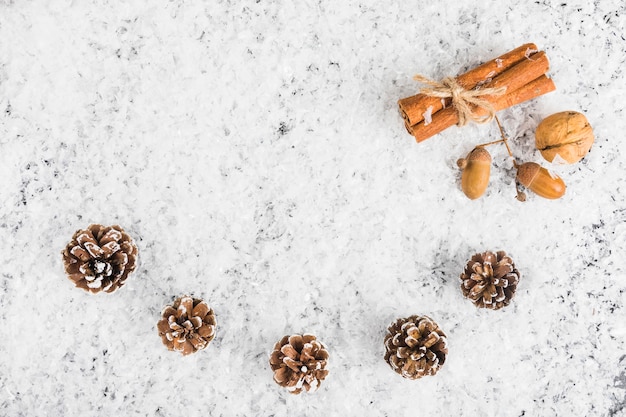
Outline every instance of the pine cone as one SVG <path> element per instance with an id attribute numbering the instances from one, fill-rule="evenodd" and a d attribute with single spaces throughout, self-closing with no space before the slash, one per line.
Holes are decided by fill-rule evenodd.
<path id="1" fill-rule="evenodd" d="M 138 250 L 133 240 L 121 227 L 116 225 L 107 227 L 97 224 L 92 224 L 86 229 L 76 231 L 70 242 L 62 252 L 65 269 L 69 279 L 73 281 L 76 286 L 92 293 L 97 293 L 102 291 L 110 293 L 123 286 L 127 278 L 136 269 Z"/>
<path id="2" fill-rule="evenodd" d="M 472 300 L 476 306 L 496 310 L 509 305 L 515 293 L 520 276 L 519 272 L 515 267 L 513 260 L 503 251 L 499 251 L 495 253 L 487 251 L 483 253 L 475 254 L 467 264 L 464 271 L 460 276 L 461 282 L 461 288 L 464 296 Z"/>
<path id="3" fill-rule="evenodd" d="M 386 352 L 385 359 L 394 371 L 406 378 L 417 379 L 427 375 L 435 375 L 444 363 L 448 352 L 446 344 L 446 336 L 436 323 L 426 316 L 414 315 L 404 319 L 398 319 L 389 326 L 385 341 Z"/>
<path id="4" fill-rule="evenodd" d="M 328 372 L 325 368 L 327 364 L 329 356 L 324 346 L 318 341 L 314 335 L 309 334 L 299 335 L 285 336 L 275 345 L 270 357 L 270 365 L 274 373 L 274 380 L 280 385 L 287 388 L 292 394 L 300 394 L 304 388 L 307 392 L 317 390 L 322 380 L 326 378 Z"/>
<path id="5" fill-rule="evenodd" d="M 171 351 L 178 351 L 185 355 L 194 353 L 198 350 L 203 349 L 214 339 L 216 328 L 216 319 L 213 310 L 208 307 L 207 303 L 201 300 L 186 296 L 174 300 L 173 304 L 165 307 L 162 312 L 162 319 L 158 322 L 157 327 L 160 336 L 164 345 Z"/>

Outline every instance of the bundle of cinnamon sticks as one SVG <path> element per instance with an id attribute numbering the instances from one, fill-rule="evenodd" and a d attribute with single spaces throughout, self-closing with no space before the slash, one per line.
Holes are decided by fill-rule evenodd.
<path id="1" fill-rule="evenodd" d="M 539 51 L 534 43 L 528 43 L 456 77 L 457 83 L 467 90 L 506 87 L 505 93 L 499 96 L 489 95 L 480 97 L 489 102 L 495 111 L 501 110 L 534 98 L 555 90 L 555 86 L 552 80 L 545 75 L 549 68 L 549 64 L 545 51 Z M 453 125 L 458 123 L 459 119 L 451 100 L 428 96 L 423 94 L 418 94 L 398 101 L 400 111 L 404 119 L 407 131 L 414 136 L 417 142 L 421 142 Z M 472 112 L 479 117 L 488 113 L 486 109 L 479 107 L 474 107 Z"/>

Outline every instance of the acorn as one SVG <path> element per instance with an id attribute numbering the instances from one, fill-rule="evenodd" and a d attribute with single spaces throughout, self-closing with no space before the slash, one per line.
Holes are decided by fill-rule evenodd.
<path id="1" fill-rule="evenodd" d="M 536 130 L 535 137 L 537 148 L 548 162 L 563 163 L 567 163 L 571 164 L 579 161 L 588 153 L 594 142 L 594 133 L 589 123 L 584 115 L 578 112 L 572 111 L 564 111 L 550 116 L 541 121 Z"/>
<path id="2" fill-rule="evenodd" d="M 491 163 L 491 157 L 488 151 L 483 147 L 480 146 L 475 148 L 468 154 L 466 158 L 462 158 L 457 161 L 457 164 L 462 171 L 461 186 L 462 190 L 467 197 L 473 200 L 478 198 L 484 194 L 489 182 Z"/>
<path id="3" fill-rule="evenodd" d="M 517 166 L 517 181 L 540 196 L 549 199 L 557 199 L 561 197 L 565 194 L 566 188 L 564 181 L 557 175 L 552 173 L 538 164 L 533 162 L 527 162 Z"/>

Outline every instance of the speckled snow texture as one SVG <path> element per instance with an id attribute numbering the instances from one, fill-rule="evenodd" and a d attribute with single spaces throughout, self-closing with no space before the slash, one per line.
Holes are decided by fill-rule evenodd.
<path id="1" fill-rule="evenodd" d="M 0 312 L 4 331 L 0 343 L 0 416 L 362 416 L 442 415 L 451 416 L 626 416 L 626 256 L 625 104 L 626 10 L 623 0 L 474 2 L 294 1 L 34 1 L 0 0 Z M 520 161 L 542 161 L 533 144 L 533 131 L 543 117 L 561 110 L 585 112 L 598 137 L 591 153 L 579 164 L 555 168 L 569 186 L 565 198 L 550 202 L 531 195 L 524 205 L 514 200 L 514 171 L 502 145 L 490 148 L 495 162 L 487 195 L 472 203 L 461 193 L 455 161 L 478 143 L 498 139 L 495 125 L 453 128 L 419 145 L 406 134 L 395 102 L 419 88 L 411 79 L 416 72 L 435 78 L 463 71 L 526 42 L 534 42 L 548 54 L 558 91 L 500 114 Z M 119 292 L 90 297 L 64 277 L 60 252 L 76 230 L 91 223 L 120 224 L 138 241 L 140 266 Z M 422 313 L 437 321 L 449 337 L 449 358 L 438 375 L 412 382 L 398 377 L 384 361 L 383 333 L 392 319 Z M 329 376 L 316 394 L 292 396 L 273 382 L 267 355 L 284 334 L 315 333 L 330 351 Z M 501 311 L 481 311 L 464 299 L 458 286 L 461 270 L 473 252 L 506 249 L 523 275 L 513 304 Z M 206 350 L 186 358 L 163 348 L 155 328 L 162 307 L 183 293 L 206 299 L 218 317 L 217 339 Z"/>

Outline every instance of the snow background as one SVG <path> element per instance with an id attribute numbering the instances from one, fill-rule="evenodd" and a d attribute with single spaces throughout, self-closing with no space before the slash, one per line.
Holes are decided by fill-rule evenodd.
<path id="1" fill-rule="evenodd" d="M 625 122 L 626 7 L 622 0 L 505 2 L 482 0 L 466 6 L 451 2 L 309 1 L 228 0 L 148 2 L 0 0 L 0 312 L 6 335 L 0 340 L 0 414 L 4 416 L 163 416 L 186 415 L 237 416 L 451 415 L 460 416 L 626 416 L 625 292 L 626 200 L 622 147 Z M 460 192 L 456 160 L 477 144 L 499 138 L 495 124 L 450 129 L 418 145 L 406 133 L 395 102 L 416 92 L 415 72 L 435 78 L 460 73 L 529 41 L 548 53 L 557 91 L 499 114 L 519 160 L 543 162 L 534 145 L 534 129 L 544 117 L 562 110 L 585 112 L 597 136 L 592 152 L 578 165 L 552 167 L 569 185 L 564 199 L 549 202 L 529 193 L 526 204 L 515 200 L 513 165 L 500 144 L 489 148 L 494 161 L 488 194 L 473 203 Z M 64 274 L 60 252 L 75 231 L 91 223 L 120 224 L 137 240 L 141 266 L 118 293 L 92 296 L 74 287 Z M 385 327 L 394 319 L 412 314 L 429 314 L 448 335 L 450 354 L 439 375 L 415 381 L 401 379 L 383 360 Z M 274 343 L 287 333 L 314 332 L 330 351 L 330 375 L 315 394 L 292 396 L 274 384 L 267 360 Z M 501 311 L 479 311 L 460 294 L 458 276 L 472 253 L 506 249 L 523 275 L 513 304 Z M 163 306 L 184 293 L 205 299 L 217 314 L 218 335 L 207 349 L 187 358 L 164 349 L 154 327 Z"/>

